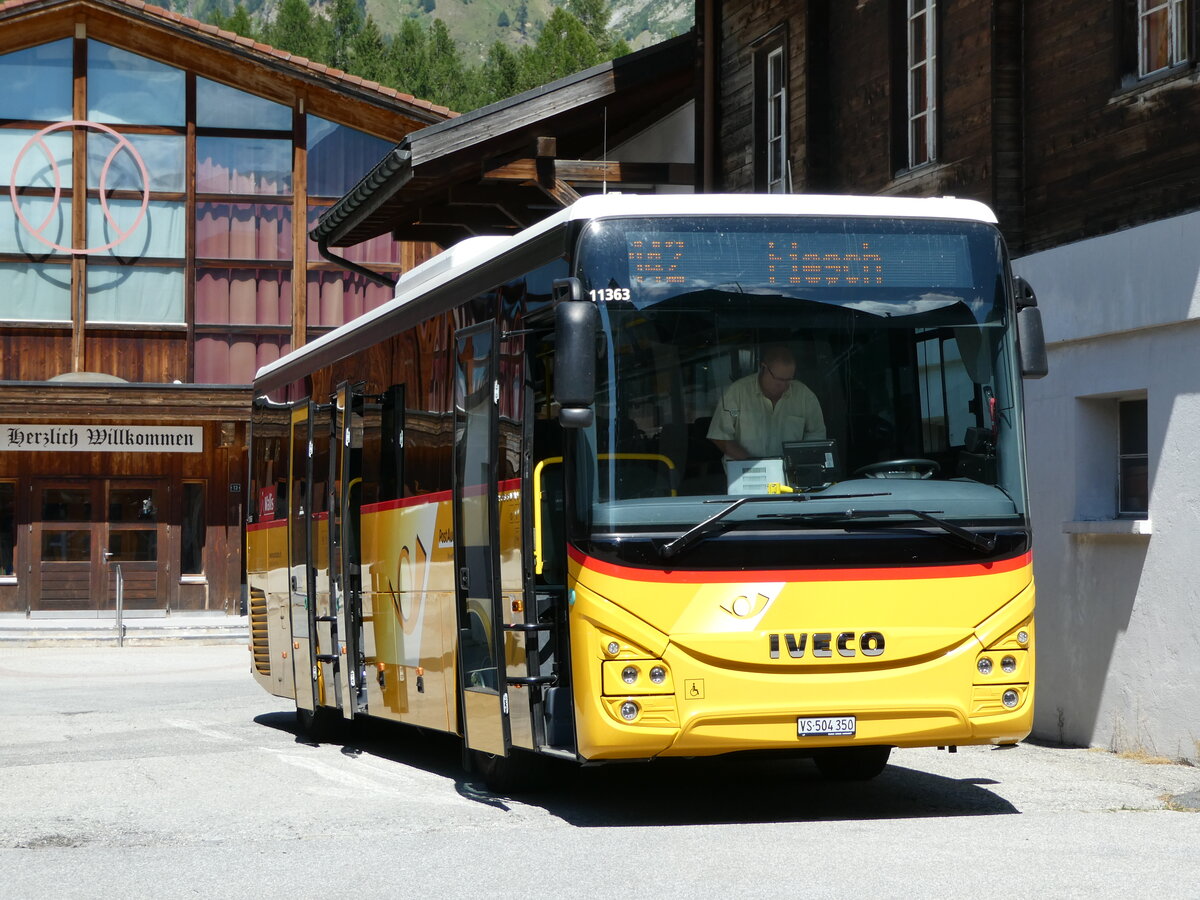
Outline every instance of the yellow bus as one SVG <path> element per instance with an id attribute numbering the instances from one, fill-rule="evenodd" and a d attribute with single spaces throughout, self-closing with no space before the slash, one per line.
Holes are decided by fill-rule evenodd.
<path id="1" fill-rule="evenodd" d="M 259 370 L 252 418 L 246 551 L 254 677 L 272 694 L 295 699 L 300 725 L 318 734 L 334 722 L 369 716 L 462 735 L 466 757 L 492 785 L 506 786 L 539 754 L 587 763 L 756 752 L 810 756 L 827 777 L 865 780 L 883 771 L 893 747 L 1013 744 L 1030 732 L 1034 698 L 1034 592 L 1022 429 L 1021 378 L 1045 374 L 1040 314 L 1028 285 L 1013 276 L 992 212 L 971 200 L 816 196 L 589 196 L 516 236 L 470 238 L 403 275 L 393 300 Z"/>

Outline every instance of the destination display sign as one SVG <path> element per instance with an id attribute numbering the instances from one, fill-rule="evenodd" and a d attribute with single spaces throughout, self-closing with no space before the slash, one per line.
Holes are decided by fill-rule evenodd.
<path id="1" fill-rule="evenodd" d="M 753 233 L 744 232 L 702 233 L 633 232 L 627 235 L 630 286 L 669 285 L 734 289 L 767 286 L 829 288 L 964 288 L 973 284 L 967 235 L 962 234 L 851 232 Z"/>

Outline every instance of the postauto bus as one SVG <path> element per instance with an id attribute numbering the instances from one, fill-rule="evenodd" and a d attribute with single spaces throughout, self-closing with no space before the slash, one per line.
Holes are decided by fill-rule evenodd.
<path id="1" fill-rule="evenodd" d="M 1034 591 L 1022 428 L 1022 378 L 1045 374 L 1040 314 L 1029 286 L 1014 278 L 991 211 L 965 200 L 803 196 L 608 196 L 585 198 L 516 236 L 468 239 L 401 277 L 393 300 L 260 370 L 255 383 L 246 545 L 254 675 L 270 693 L 294 699 L 302 726 L 315 732 L 365 715 L 461 735 L 470 761 L 495 785 L 509 785 L 540 754 L 589 763 L 758 751 L 811 757 L 827 777 L 867 779 L 884 769 L 892 747 L 1012 744 L 1030 732 L 1034 697 Z M 769 424 L 753 453 L 714 441 L 755 414 L 754 401 Z M 806 412 L 762 393 L 767 377 L 806 398 Z"/>

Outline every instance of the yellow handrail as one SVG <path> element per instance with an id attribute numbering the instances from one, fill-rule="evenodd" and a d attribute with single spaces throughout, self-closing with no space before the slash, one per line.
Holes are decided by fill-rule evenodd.
<path id="1" fill-rule="evenodd" d="M 549 465 L 560 464 L 564 461 L 561 456 L 545 458 L 536 464 L 533 473 L 534 529 L 534 564 L 535 574 L 542 574 L 544 566 L 544 556 L 542 546 L 542 488 L 541 481 L 543 469 Z M 672 459 L 662 454 L 642 453 L 622 453 L 608 454 L 598 454 L 598 459 L 627 459 L 662 462 L 670 470 L 674 470 L 676 466 Z M 671 496 L 677 496 L 677 492 L 672 487 Z"/>
<path id="2" fill-rule="evenodd" d="M 541 478 L 544 467 L 551 464 L 561 464 L 563 460 L 562 456 L 546 458 L 538 462 L 533 471 L 534 529 L 534 562 L 535 574 L 542 574 L 544 565 L 542 547 L 542 531 L 541 524 L 542 520 L 541 507 L 542 493 Z"/>

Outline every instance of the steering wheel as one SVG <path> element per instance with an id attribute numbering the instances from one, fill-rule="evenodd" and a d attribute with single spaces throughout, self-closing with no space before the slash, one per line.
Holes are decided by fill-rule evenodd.
<path id="1" fill-rule="evenodd" d="M 916 458 L 908 458 L 882 461 L 869 464 L 856 469 L 854 475 L 874 478 L 928 479 L 941 470 L 939 465 L 935 460 Z"/>

